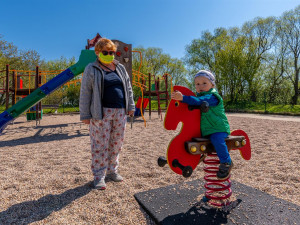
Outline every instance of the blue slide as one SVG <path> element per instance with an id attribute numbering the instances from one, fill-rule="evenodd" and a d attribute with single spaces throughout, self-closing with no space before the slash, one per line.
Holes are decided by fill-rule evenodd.
<path id="1" fill-rule="evenodd" d="M 4 129 L 15 119 L 20 115 L 26 111 L 31 107 L 41 101 L 45 97 L 70 80 L 83 72 L 86 66 L 90 63 L 96 60 L 97 56 L 93 50 L 82 50 L 79 58 L 78 62 L 61 73 L 37 89 L 29 95 L 23 99 L 19 101 L 14 105 L 10 108 L 0 114 L 0 136 Z"/>

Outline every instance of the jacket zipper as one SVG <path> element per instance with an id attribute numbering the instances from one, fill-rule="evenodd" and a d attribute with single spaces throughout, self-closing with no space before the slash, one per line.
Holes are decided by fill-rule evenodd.
<path id="1" fill-rule="evenodd" d="M 121 73 L 119 68 L 117 64 L 116 67 L 117 74 L 120 78 L 122 81 L 123 86 L 125 95 L 125 112 L 129 111 L 128 110 L 127 104 L 128 106 L 127 100 L 128 98 L 127 91 L 125 83 L 124 78 Z M 95 68 L 99 70 L 102 75 L 101 92 L 101 101 L 103 98 L 103 93 L 104 87 L 103 89 L 104 83 L 104 75 L 102 69 L 101 70 L 98 66 L 94 65 Z M 103 113 L 103 106 L 102 108 L 102 115 Z"/>

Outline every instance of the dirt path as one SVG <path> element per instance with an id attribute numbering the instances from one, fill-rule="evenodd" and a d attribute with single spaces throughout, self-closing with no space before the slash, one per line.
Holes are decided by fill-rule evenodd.
<path id="1" fill-rule="evenodd" d="M 225 113 L 229 116 L 232 116 L 248 118 L 266 119 L 271 120 L 291 121 L 296 122 L 300 122 L 300 116 L 292 116 L 274 115 L 259 114 L 243 113 Z"/>

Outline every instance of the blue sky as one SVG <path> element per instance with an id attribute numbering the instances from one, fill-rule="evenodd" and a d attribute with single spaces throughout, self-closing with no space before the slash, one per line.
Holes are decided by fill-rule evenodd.
<path id="1" fill-rule="evenodd" d="M 0 33 L 6 41 L 11 42 L 22 50 L 35 50 L 41 55 L 42 59 L 49 60 L 58 59 L 62 56 L 69 58 L 73 56 L 78 57 L 81 50 L 85 48 L 87 40 L 93 38 L 98 33 L 104 37 L 121 40 L 126 43 L 130 43 L 135 47 L 157 47 L 163 49 L 163 52 L 169 54 L 173 57 L 180 58 L 184 57 L 186 45 L 190 44 L 193 39 L 199 38 L 202 32 L 206 30 L 212 31 L 216 28 L 221 27 L 229 28 L 235 26 L 241 27 L 244 22 L 252 20 L 256 17 L 281 16 L 283 12 L 293 9 L 300 4 L 299 0 L 105 0 L 2 0 L 0 6 Z"/>

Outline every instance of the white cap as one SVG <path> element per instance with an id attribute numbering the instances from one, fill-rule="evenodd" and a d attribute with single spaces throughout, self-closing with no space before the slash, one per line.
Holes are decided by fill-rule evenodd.
<path id="1" fill-rule="evenodd" d="M 215 75 L 214 77 L 213 73 L 210 72 L 205 70 L 201 70 L 195 75 L 194 80 L 196 77 L 203 76 L 210 80 L 213 85 L 215 85 Z"/>

